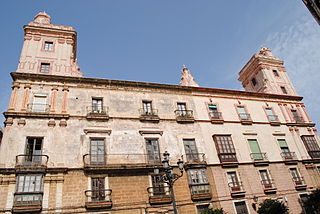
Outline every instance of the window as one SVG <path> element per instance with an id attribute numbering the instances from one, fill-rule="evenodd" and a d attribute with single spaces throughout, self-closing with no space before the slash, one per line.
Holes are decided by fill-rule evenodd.
<path id="1" fill-rule="evenodd" d="M 150 101 L 143 101 L 143 112 L 145 115 L 149 115 L 152 114 L 152 102 Z"/>
<path id="2" fill-rule="evenodd" d="M 149 163 L 159 163 L 160 161 L 160 153 L 158 139 L 146 139 L 146 143 L 147 157 Z"/>
<path id="3" fill-rule="evenodd" d="M 198 161 L 199 159 L 199 155 L 196 147 L 195 140 L 193 139 L 183 139 L 184 149 L 185 149 L 186 157 L 187 161 Z"/>
<path id="4" fill-rule="evenodd" d="M 258 143 L 256 139 L 248 139 L 248 144 L 249 142 L 250 149 L 252 153 L 251 154 L 252 159 L 255 161 L 260 160 L 264 160 L 263 154 L 262 154 Z"/>
<path id="5" fill-rule="evenodd" d="M 208 106 L 209 112 L 211 119 L 221 119 L 221 115 L 219 111 L 218 113 L 218 110 L 217 105 L 209 104 Z"/>
<path id="6" fill-rule="evenodd" d="M 252 81 L 253 86 L 256 86 L 257 84 L 257 82 L 255 78 L 252 78 L 251 83 Z"/>
<path id="7" fill-rule="evenodd" d="M 279 74 L 277 70 L 273 70 L 273 72 L 274 76 L 279 77 Z"/>
<path id="8" fill-rule="evenodd" d="M 49 73 L 50 69 L 50 63 L 41 63 L 40 72 L 43 73 Z"/>
<path id="9" fill-rule="evenodd" d="M 161 175 L 152 175 L 151 177 L 152 181 L 153 192 L 152 190 L 152 192 L 154 196 L 159 195 L 165 195 L 165 188 L 163 180 Z"/>
<path id="10" fill-rule="evenodd" d="M 288 94 L 286 88 L 283 86 L 280 87 L 283 94 Z"/>
<path id="11" fill-rule="evenodd" d="M 53 49 L 53 42 L 47 41 L 45 41 L 44 46 L 44 50 L 48 51 L 52 51 Z"/>
<path id="12" fill-rule="evenodd" d="M 240 201 L 238 202 L 234 202 L 235 207 L 236 211 L 237 214 L 248 214 L 248 210 L 246 204 L 246 202 L 244 201 Z"/>
<path id="13" fill-rule="evenodd" d="M 190 169 L 187 171 L 188 175 L 189 185 L 191 190 L 191 194 L 193 195 L 202 194 L 208 194 L 210 193 L 210 189 L 206 171 L 207 170 L 203 168 L 199 168 L 197 169 Z"/>
<path id="14" fill-rule="evenodd" d="M 105 162 L 105 143 L 104 139 L 91 139 L 90 142 L 90 163 L 93 164 L 104 164 Z"/>
<path id="15" fill-rule="evenodd" d="M 301 137 L 308 152 L 311 158 L 320 158 L 320 149 L 318 144 L 314 136 L 312 135 L 303 135 L 305 136 L 301 136 Z"/>
<path id="16" fill-rule="evenodd" d="M 234 171 L 232 172 L 227 172 L 228 184 L 231 189 L 232 192 L 236 191 L 240 191 L 241 189 L 241 185 L 236 172 Z"/>
<path id="17" fill-rule="evenodd" d="M 250 117 L 249 113 L 248 115 L 244 106 L 237 106 L 237 110 L 240 118 L 242 121 L 247 121 L 251 120 Z"/>
<path id="18" fill-rule="evenodd" d="M 105 178 L 103 177 L 98 177 L 96 178 L 91 178 L 91 188 L 92 192 L 91 199 L 93 201 L 104 201 L 106 197 L 105 192 Z"/>
<path id="19" fill-rule="evenodd" d="M 17 175 L 16 191 L 14 203 L 16 205 L 42 205 L 43 177 L 44 176 L 35 174 L 33 175 Z"/>
<path id="20" fill-rule="evenodd" d="M 29 105 L 29 111 L 31 106 L 31 111 L 33 112 L 44 113 L 48 111 L 49 109 L 48 110 L 48 105 L 46 103 L 47 99 L 46 95 L 35 95 L 33 99 L 33 102 L 30 107 Z"/>
<path id="21" fill-rule="evenodd" d="M 286 159 L 291 159 L 292 157 L 292 155 L 289 149 L 285 139 L 277 139 L 279 145 L 282 152 L 282 157 L 284 157 Z"/>
<path id="22" fill-rule="evenodd" d="M 291 109 L 291 111 L 293 118 L 296 122 L 303 122 L 303 121 L 302 117 L 301 117 L 296 109 Z"/>
<path id="23" fill-rule="evenodd" d="M 272 182 L 269 175 L 267 170 L 259 170 L 259 172 L 261 179 L 262 185 L 265 187 L 263 188 L 269 189 L 267 188 L 272 188 Z"/>
<path id="24" fill-rule="evenodd" d="M 177 103 L 178 110 L 179 116 L 186 116 L 187 114 L 187 112 L 186 103 Z"/>
<path id="25" fill-rule="evenodd" d="M 295 185 L 303 185 L 303 180 L 298 171 L 296 168 L 290 168 L 290 173 L 291 171 L 292 178 L 295 183 Z"/>
<path id="26" fill-rule="evenodd" d="M 219 158 L 221 163 L 226 162 L 237 162 L 236 153 L 232 140 L 230 135 L 214 135 L 213 138 L 215 143 Z"/>
<path id="27" fill-rule="evenodd" d="M 209 204 L 202 204 L 200 205 L 196 205 L 197 213 L 198 214 L 202 214 L 202 212 L 207 211 L 205 210 L 209 209 Z"/>
<path id="28" fill-rule="evenodd" d="M 41 160 L 43 138 L 41 138 L 27 137 L 26 147 L 25 154 L 25 161 L 28 162 L 35 164 L 41 164 Z"/>
<path id="29" fill-rule="evenodd" d="M 309 197 L 307 193 L 303 193 L 305 194 L 301 194 L 299 195 L 300 201 L 299 199 L 302 209 L 303 209 L 303 213 L 306 214 L 308 213 L 306 212 L 304 203 L 307 201 L 308 201 Z"/>
<path id="30" fill-rule="evenodd" d="M 266 108 L 265 110 L 269 121 L 272 122 L 278 122 L 278 118 L 274 113 L 272 109 L 273 108 Z"/>
<path id="31" fill-rule="evenodd" d="M 92 98 L 92 113 L 103 113 L 103 98 Z"/>

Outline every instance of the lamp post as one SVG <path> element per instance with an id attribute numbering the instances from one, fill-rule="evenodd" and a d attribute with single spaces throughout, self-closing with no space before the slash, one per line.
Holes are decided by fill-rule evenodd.
<path id="1" fill-rule="evenodd" d="M 172 172 L 173 168 L 169 163 L 169 155 L 170 155 L 166 150 L 163 154 L 163 159 L 162 163 L 164 171 L 164 173 L 162 176 L 162 181 L 167 184 L 168 184 L 171 195 L 172 202 L 173 206 L 174 214 L 178 214 L 176 204 L 173 186 L 175 181 L 181 177 L 183 176 L 183 170 L 184 168 L 183 163 L 184 162 L 179 159 L 177 162 L 178 167 L 180 171 L 180 174 L 176 174 Z M 154 171 L 155 175 L 159 173 L 159 168 L 155 168 Z"/>

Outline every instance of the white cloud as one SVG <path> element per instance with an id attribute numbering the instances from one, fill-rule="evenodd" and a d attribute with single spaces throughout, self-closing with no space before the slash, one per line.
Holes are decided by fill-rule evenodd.
<path id="1" fill-rule="evenodd" d="M 319 112 L 320 100 L 319 92 L 320 86 L 320 28 L 318 24 L 308 16 L 302 16 L 301 19 L 290 25 L 286 26 L 278 32 L 273 33 L 268 36 L 265 44 L 267 44 L 271 48 L 274 55 L 284 60 L 286 69 L 290 78 L 298 93 L 300 95 L 304 97 L 303 101 L 306 105 L 312 119 L 317 123 L 318 129 L 320 128 Z"/>

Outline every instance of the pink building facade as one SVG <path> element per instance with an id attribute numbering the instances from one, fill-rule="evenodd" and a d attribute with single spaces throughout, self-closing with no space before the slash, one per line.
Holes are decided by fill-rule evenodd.
<path id="1" fill-rule="evenodd" d="M 51 17 L 45 13 L 39 13 L 34 20 L 24 27 L 25 36 L 17 71 L 10 74 L 13 80 L 11 97 L 8 106 L 0 151 L 0 213 L 138 213 L 173 213 L 169 188 L 154 172 L 154 168 L 161 168 L 162 153 L 168 151 L 174 172 L 179 171 L 175 163 L 181 158 L 184 163 L 184 175 L 176 181 L 174 188 L 178 210 L 182 214 L 200 214 L 205 207 L 222 208 L 230 214 L 253 214 L 264 199 L 271 198 L 280 200 L 288 206 L 291 213 L 303 213 L 302 202 L 310 192 L 320 187 L 320 150 L 318 133 L 302 101 L 302 97 L 298 96 L 287 74 L 283 61 L 274 56 L 268 48 L 263 48 L 251 58 L 239 73 L 239 79 L 246 91 L 205 88 L 198 85 L 187 68 L 183 67 L 180 85 L 159 84 L 83 77 L 76 59 L 77 34 L 72 27 L 51 24 Z"/>

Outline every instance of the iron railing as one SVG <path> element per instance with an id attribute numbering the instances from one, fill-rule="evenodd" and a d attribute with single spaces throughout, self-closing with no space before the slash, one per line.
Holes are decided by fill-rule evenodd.
<path id="1" fill-rule="evenodd" d="M 198 195 L 207 194 L 211 194 L 211 189 L 209 184 L 208 183 L 204 183 L 202 184 L 189 184 L 190 189 L 191 191 L 191 195 Z"/>
<path id="2" fill-rule="evenodd" d="M 86 199 L 86 203 L 95 202 L 111 202 L 112 200 L 111 196 L 112 190 L 110 189 L 102 189 L 100 190 L 86 190 L 85 193 Z"/>
<path id="3" fill-rule="evenodd" d="M 205 154 L 203 153 L 189 153 L 182 155 L 182 158 L 184 162 L 191 162 L 195 163 L 204 162 L 206 161 Z"/>
<path id="4" fill-rule="evenodd" d="M 225 153 L 221 154 L 218 154 L 219 158 L 221 163 L 234 162 L 238 162 L 237 160 L 236 153 Z"/>
<path id="5" fill-rule="evenodd" d="M 84 166 L 87 167 L 105 167 L 108 165 L 116 165 L 121 164 L 132 165 L 136 164 L 151 165 L 157 165 L 161 164 L 161 160 L 160 155 L 159 153 L 155 153 L 153 154 L 86 154 L 83 156 Z"/>
<path id="6" fill-rule="evenodd" d="M 266 180 L 261 180 L 261 184 L 263 185 L 264 189 L 267 189 L 265 190 L 270 189 L 275 189 L 276 188 L 274 182 L 274 180 L 272 179 L 264 179 Z"/>
<path id="7" fill-rule="evenodd" d="M 293 118 L 296 123 L 304 123 L 305 122 L 302 116 L 294 116 Z"/>
<path id="8" fill-rule="evenodd" d="M 150 117 L 154 116 L 154 117 L 158 116 L 158 110 L 156 109 L 146 109 L 143 108 L 139 109 L 139 112 L 141 116 L 146 116 L 144 117 L 148 116 Z"/>
<path id="9" fill-rule="evenodd" d="M 220 112 L 211 112 L 209 113 L 210 115 L 211 120 L 223 120 L 222 115 L 222 113 Z"/>
<path id="10" fill-rule="evenodd" d="M 17 155 L 16 158 L 16 166 L 23 167 L 36 167 L 41 166 L 46 167 L 48 162 L 49 156 L 47 155 Z"/>
<path id="11" fill-rule="evenodd" d="M 228 185 L 230 189 L 231 194 L 232 193 L 236 192 L 240 192 L 244 191 L 244 189 L 242 184 L 243 183 L 239 181 L 235 181 L 233 182 L 229 182 Z"/>
<path id="12" fill-rule="evenodd" d="M 50 109 L 50 105 L 49 104 L 45 104 L 31 103 L 32 104 L 27 104 L 27 112 L 42 113 L 49 113 Z"/>
<path id="13" fill-rule="evenodd" d="M 166 196 L 170 195 L 170 192 L 169 187 L 165 186 L 160 186 L 156 187 L 148 187 L 147 189 L 149 196 L 150 197 L 154 197 L 159 196 L 157 197 Z"/>
<path id="14" fill-rule="evenodd" d="M 195 117 L 193 115 L 193 110 L 175 110 L 174 112 L 177 118 L 183 118 L 181 119 L 185 118 L 187 119 Z"/>
<path id="15" fill-rule="evenodd" d="M 296 186 L 301 186 L 306 185 L 304 178 L 300 176 L 296 177 L 293 177 L 292 179 L 294 182 Z"/>
<path id="16" fill-rule="evenodd" d="M 13 206 L 17 207 L 22 206 L 41 206 L 42 204 L 43 193 L 15 193 L 14 195 L 14 199 Z"/>
<path id="17" fill-rule="evenodd" d="M 87 113 L 88 115 L 92 114 L 97 115 L 107 115 L 108 113 L 108 108 L 106 106 L 94 105 L 90 105 L 92 106 L 87 106 L 86 109 L 87 109 Z"/>
<path id="18" fill-rule="evenodd" d="M 266 153 L 251 153 L 250 156 L 253 161 L 268 161 L 268 159 Z"/>
<path id="19" fill-rule="evenodd" d="M 280 153 L 282 158 L 284 161 L 297 160 L 297 156 L 296 156 L 295 152 L 282 152 Z"/>
<path id="20" fill-rule="evenodd" d="M 244 113 L 240 113 L 238 114 L 241 121 L 252 121 L 250 114 Z"/>
<path id="21" fill-rule="evenodd" d="M 311 158 L 316 159 L 320 158 L 320 151 L 308 151 L 309 154 Z"/>

